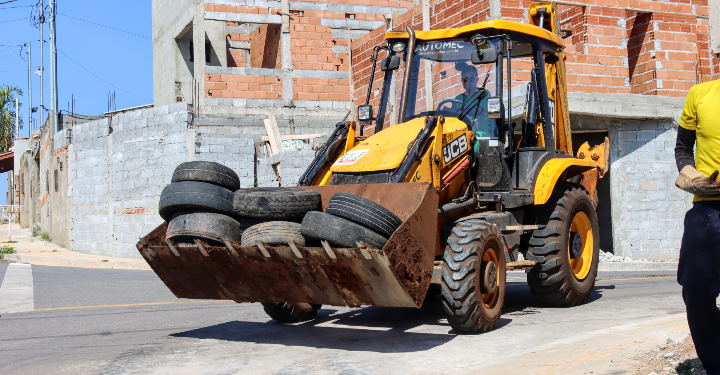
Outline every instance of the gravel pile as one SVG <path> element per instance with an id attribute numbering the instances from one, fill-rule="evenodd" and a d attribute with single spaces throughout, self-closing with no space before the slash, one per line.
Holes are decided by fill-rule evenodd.
<path id="1" fill-rule="evenodd" d="M 674 342 L 669 338 L 665 345 L 656 347 L 645 353 L 633 358 L 638 363 L 634 370 L 634 374 L 641 375 L 662 375 L 669 374 L 692 375 L 705 375 L 706 373 L 700 361 L 697 356 L 693 342 L 690 336 L 689 336 L 681 342 Z"/>
<path id="2" fill-rule="evenodd" d="M 648 262 L 648 260 L 643 259 L 635 260 L 631 258 L 627 257 L 617 256 L 611 253 L 600 250 L 599 259 L 600 262 Z"/>

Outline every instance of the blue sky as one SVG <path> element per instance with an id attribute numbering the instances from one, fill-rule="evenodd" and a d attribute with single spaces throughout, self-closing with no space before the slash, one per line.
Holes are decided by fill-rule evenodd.
<path id="1" fill-rule="evenodd" d="M 57 0 L 58 93 L 59 109 L 66 112 L 72 95 L 75 99 L 75 112 L 80 114 L 97 115 L 107 111 L 107 93 L 115 90 L 117 110 L 152 103 L 152 47 L 151 0 L 125 0 L 121 1 Z M 39 30 L 30 24 L 30 15 L 38 1 L 30 0 L 17 0 L 0 6 L 0 85 L 11 85 L 20 87 L 24 92 L 20 113 L 25 123 L 20 136 L 28 136 L 27 116 L 27 69 L 26 50 L 18 46 L 32 41 L 32 72 L 38 69 L 40 55 Z M 45 107 L 50 109 L 50 59 L 48 22 L 45 26 L 45 51 Z M 40 106 L 40 78 L 33 74 L 33 107 Z M 0 176 L 0 204 L 6 203 L 7 178 L 4 174 Z M 122 30 L 130 33 L 114 30 L 108 27 Z M 47 7 L 50 0 L 44 0 Z M 0 0 L 1 4 L 10 0 Z M 38 112 L 33 115 L 38 118 Z"/>

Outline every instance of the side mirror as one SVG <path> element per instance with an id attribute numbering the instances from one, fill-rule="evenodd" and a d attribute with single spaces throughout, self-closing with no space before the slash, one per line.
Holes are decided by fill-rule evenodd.
<path id="1" fill-rule="evenodd" d="M 380 65 L 381 71 L 391 71 L 396 70 L 399 68 L 400 64 L 400 57 L 398 56 L 390 56 L 381 60 L 381 64 Z"/>
<path id="2" fill-rule="evenodd" d="M 484 49 L 477 49 L 471 53 L 471 59 L 472 63 L 476 65 L 481 64 L 493 63 L 497 62 L 498 54 L 497 49 L 493 48 L 488 48 Z"/>
<path id="3" fill-rule="evenodd" d="M 496 96 L 497 97 L 492 97 L 488 98 L 487 103 L 487 110 L 489 119 L 500 119 L 502 114 L 502 102 L 501 98 Z"/>
<path id="4" fill-rule="evenodd" d="M 362 105 L 358 106 L 358 120 L 361 122 L 369 122 L 373 120 L 373 107 L 370 105 Z"/>

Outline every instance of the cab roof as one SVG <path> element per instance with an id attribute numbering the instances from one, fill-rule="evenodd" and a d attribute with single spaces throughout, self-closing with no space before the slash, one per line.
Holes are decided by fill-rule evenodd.
<path id="1" fill-rule="evenodd" d="M 453 28 L 425 31 L 415 31 L 416 39 L 425 41 L 434 40 L 439 40 L 455 38 L 461 35 L 478 31 L 492 31 L 509 34 L 511 36 L 520 34 L 532 38 L 536 38 L 560 48 L 565 48 L 563 40 L 558 36 L 547 30 L 534 25 L 505 20 L 499 19 L 494 19 L 457 28 Z M 410 35 L 405 31 L 389 31 L 385 33 L 385 40 L 396 39 L 408 39 Z"/>

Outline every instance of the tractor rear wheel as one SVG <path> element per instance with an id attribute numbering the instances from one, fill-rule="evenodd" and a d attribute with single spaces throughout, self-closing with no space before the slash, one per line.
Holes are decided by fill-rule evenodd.
<path id="1" fill-rule="evenodd" d="M 582 304 L 587 300 L 593 290 L 598 270 L 599 256 L 599 232 L 598 221 L 593 202 L 585 190 L 575 186 L 568 186 L 560 198 L 554 201 L 554 209 L 546 211 L 537 215 L 538 229 L 534 231 L 529 241 L 529 249 L 526 259 L 539 262 L 527 274 L 528 283 L 535 298 L 544 303 L 557 306 L 573 306 Z"/>
<path id="2" fill-rule="evenodd" d="M 495 225 L 476 219 L 460 222 L 453 228 L 444 253 L 442 270 L 441 291 L 443 304 L 449 324 L 457 331 L 466 333 L 485 332 L 495 328 L 498 323 L 504 302 L 506 262 L 500 233 Z"/>
<path id="3" fill-rule="evenodd" d="M 318 304 L 299 303 L 279 302 L 263 302 L 262 304 L 265 312 L 273 319 L 282 323 L 296 323 L 314 319 L 316 316 L 318 311 L 322 306 Z"/>

